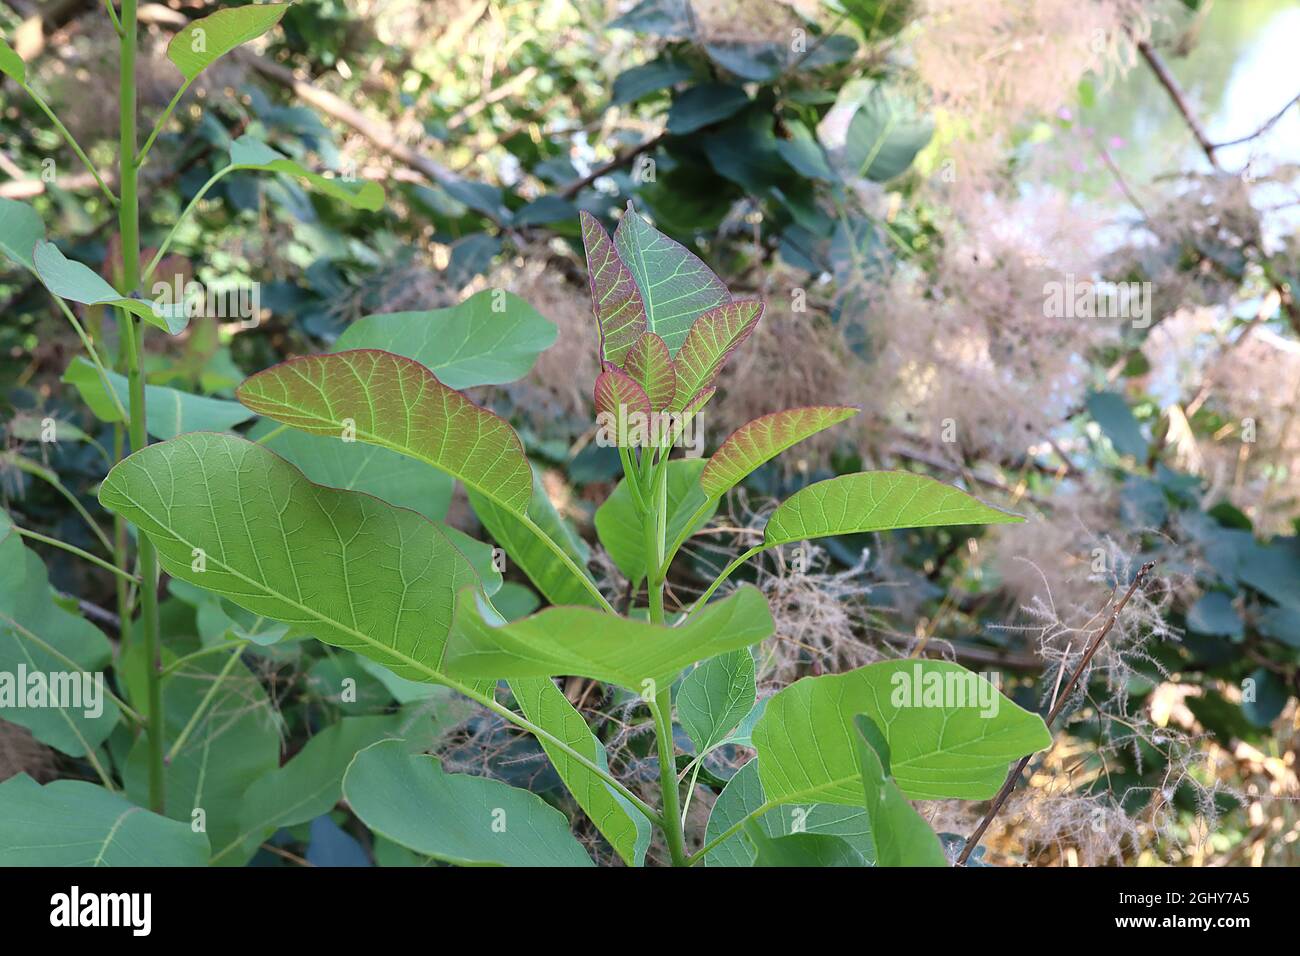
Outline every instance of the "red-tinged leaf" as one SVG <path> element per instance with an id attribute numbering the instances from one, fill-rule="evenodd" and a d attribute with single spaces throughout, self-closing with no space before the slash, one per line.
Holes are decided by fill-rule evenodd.
<path id="1" fill-rule="evenodd" d="M 595 408 L 597 415 L 612 415 L 618 420 L 636 413 L 648 416 L 651 412 L 649 400 L 645 392 L 638 383 L 621 370 L 608 365 L 597 378 L 594 391 Z"/>
<path id="2" fill-rule="evenodd" d="M 615 232 L 613 245 L 634 279 L 644 304 L 646 315 L 646 328 L 663 338 L 673 357 L 682 345 L 692 324 L 698 316 L 717 305 L 731 300 L 730 294 L 719 278 L 697 257 L 683 246 L 660 233 L 639 216 L 630 203 Z"/>
<path id="3" fill-rule="evenodd" d="M 760 417 L 740 427 L 727 438 L 711 458 L 701 474 L 700 485 L 709 497 L 719 497 L 759 467 L 796 443 L 857 414 L 860 409 L 850 406 L 812 406 L 787 410 Z"/>
<path id="4" fill-rule="evenodd" d="M 580 217 L 594 311 L 597 319 L 601 360 L 621 365 L 628 350 L 648 326 L 645 305 L 631 272 L 620 257 L 609 235 L 594 217 L 583 210 Z"/>
<path id="5" fill-rule="evenodd" d="M 668 408 L 673 402 L 677 384 L 677 376 L 666 345 L 661 337 L 651 332 L 645 332 L 628 351 L 622 369 L 645 391 L 652 410 L 658 411 Z"/>
<path id="6" fill-rule="evenodd" d="M 253 411 L 306 432 L 362 441 L 397 451 L 445 471 L 512 512 L 525 515 L 532 493 L 532 474 L 519 439 L 507 422 L 441 383 L 425 366 L 411 359 L 380 350 L 364 349 L 291 359 L 248 378 L 238 389 L 237 398 Z"/>
<path id="7" fill-rule="evenodd" d="M 714 307 L 696 319 L 675 359 L 678 381 L 676 405 L 683 406 L 700 391 L 712 385 L 722 367 L 732 352 L 753 332 L 763 313 L 764 304 L 756 300 L 739 300 Z"/>

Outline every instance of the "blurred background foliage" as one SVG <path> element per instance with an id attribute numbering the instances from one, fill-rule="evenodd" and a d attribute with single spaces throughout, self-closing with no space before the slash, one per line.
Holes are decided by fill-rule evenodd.
<path id="1" fill-rule="evenodd" d="M 151 339 L 150 382 L 225 399 L 244 376 L 287 356 L 325 350 L 361 315 L 450 305 L 483 288 L 513 290 L 558 326 L 558 341 L 520 382 L 472 391 L 520 428 L 550 501 L 586 543 L 609 594 L 628 587 L 594 537 L 593 512 L 609 493 L 618 458 L 594 445 L 589 392 L 598 367 L 576 215 L 583 209 L 611 224 L 629 202 L 705 259 L 734 291 L 768 301 L 763 325 L 727 373 L 706 425 L 710 447 L 751 417 L 799 404 L 854 402 L 864 413 L 759 473 L 731 499 L 721 531 L 694 538 L 672 594 L 686 602 L 746 540 L 774 499 L 823 476 L 865 468 L 921 469 L 1032 519 L 987 532 L 941 529 L 826 543 L 797 568 L 782 557 L 754 574 L 776 611 L 779 632 L 759 655 L 765 693 L 799 677 L 907 654 L 945 655 L 978 670 L 1000 669 L 1020 702 L 1042 707 L 1143 560 L 1157 560 L 1156 575 L 1108 640 L 1069 732 L 993 826 L 987 860 L 1069 865 L 1111 862 L 1297 864 L 1297 664 L 1300 660 L 1300 256 L 1296 242 L 1300 10 L 1284 0 L 514 0 L 299 0 L 270 39 L 208 71 L 167 128 L 144 171 L 144 246 L 156 246 L 238 136 L 252 132 L 307 166 L 384 182 L 389 202 L 378 212 L 353 211 L 309 193 L 288 177 L 228 176 L 209 194 L 173 247 L 175 271 L 214 287 L 259 283 L 263 313 L 255 327 L 201 317 L 177 340 Z M 0 274 L 4 502 L 22 522 L 94 551 L 98 544 L 63 492 L 104 520 L 93 497 L 114 437 L 63 380 L 78 345 L 41 289 L 22 272 Z M 347 653 L 295 643 L 261 647 L 228 707 L 265 763 L 338 717 L 433 705 Z M 114 161 L 116 73 L 110 29 L 97 2 L 0 2 L 0 27 L 79 140 L 105 169 Z M 32 202 L 68 253 L 113 275 L 115 218 L 35 107 L 9 86 L 0 90 L 0 195 Z M 562 800 L 557 780 L 531 741 L 437 696 L 434 726 L 451 765 L 485 770 Z M 650 781 L 643 715 L 598 687 L 571 681 L 567 694 L 599 725 L 613 764 Z M 172 33 L 211 4 L 142 4 L 141 102 L 151 123 L 175 88 L 163 50 Z M 231 606 L 173 586 L 164 608 L 176 654 L 241 626 Z M 1103 281 L 1147 283 L 1147 316 L 1052 315 L 1050 290 Z M 53 584 L 111 636 L 112 580 L 46 551 Z M 353 852 L 337 819 L 282 832 L 266 862 Z M 79 768 L 5 724 L 0 769 L 76 776 Z M 695 807 L 697 831 L 736 754 L 710 760 Z M 969 833 L 972 808 L 925 806 L 937 830 Z M 43 444 L 39 424 L 53 416 L 85 438 Z M 478 530 L 459 491 L 446 504 L 453 524 Z M 114 323 L 86 308 L 90 329 L 112 344 Z M 337 698 L 343 674 L 364 688 L 357 703 Z M 510 582 L 522 614 L 537 600 L 520 579 Z M 393 846 L 372 847 L 379 862 L 402 862 Z"/>

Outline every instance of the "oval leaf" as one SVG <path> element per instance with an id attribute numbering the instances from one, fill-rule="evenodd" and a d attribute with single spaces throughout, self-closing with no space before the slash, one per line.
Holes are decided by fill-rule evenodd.
<path id="1" fill-rule="evenodd" d="M 385 192 L 379 184 L 371 181 L 349 181 L 338 178 L 330 178 L 309 170 L 298 162 L 278 152 L 256 137 L 246 134 L 233 141 L 230 147 L 231 169 L 256 170 L 276 172 L 307 180 L 316 190 L 356 208 L 374 211 L 382 207 Z"/>
<path id="2" fill-rule="evenodd" d="M 726 598 L 710 604 L 675 628 L 612 616 L 589 608 L 554 607 L 507 625 L 471 589 L 460 594 L 444 661 L 450 675 L 486 679 L 571 675 L 588 677 L 640 691 L 647 679 L 666 687 L 681 669 L 696 661 L 761 641 L 772 633 L 774 625 L 764 596 L 752 586 L 742 586 Z"/>
<path id="3" fill-rule="evenodd" d="M 149 323 L 174 335 L 184 330 L 188 323 L 188 311 L 183 307 L 172 309 L 138 299 L 122 296 L 103 278 L 83 263 L 66 258 L 56 245 L 42 239 L 36 243 L 32 256 L 32 263 L 39 278 L 51 293 L 62 298 L 88 305 L 107 305 L 124 309 Z"/>
<path id="4" fill-rule="evenodd" d="M 325 643 L 352 649 L 413 680 L 440 680 L 443 648 L 457 590 L 483 584 L 449 532 L 421 516 L 366 495 L 312 485 L 296 468 L 261 446 L 227 434 L 191 433 L 147 448 L 116 464 L 100 487 L 99 500 L 107 508 L 135 523 L 156 544 L 163 568 L 173 576 L 221 595 L 256 614 L 303 627 Z"/>
<path id="5" fill-rule="evenodd" d="M 765 415 L 742 426 L 730 435 L 709 460 L 701 475 L 700 483 L 706 494 L 712 497 L 719 497 L 765 463 L 800 441 L 858 413 L 859 409 L 852 406 L 809 406 Z"/>
<path id="6" fill-rule="evenodd" d="M 646 309 L 646 329 L 660 335 L 674 357 L 685 340 L 691 326 L 698 316 L 717 305 L 730 301 L 731 296 L 721 281 L 700 259 L 683 246 L 656 230 L 640 216 L 630 203 L 615 232 L 614 246 L 635 281 Z"/>
<path id="7" fill-rule="evenodd" d="M 623 364 L 623 369 L 645 392 L 652 411 L 662 411 L 673 403 L 677 387 L 677 375 L 666 345 L 658 335 L 648 332 L 640 336 L 628 351 Z"/>
<path id="8" fill-rule="evenodd" d="M 243 44 L 264 34 L 277 24 L 289 8 L 290 4 L 251 4 L 246 6 L 223 9 L 191 22 L 175 35 L 168 46 L 167 55 L 178 68 L 187 81 L 191 81 L 216 60 Z"/>
<path id="9" fill-rule="evenodd" d="M 728 733 L 739 724 L 754 706 L 756 696 L 754 659 L 747 648 L 720 655 L 704 662 L 687 674 L 677 693 L 676 704 L 679 721 L 695 745 L 697 754 L 704 754 L 726 739 Z"/>
<path id="10" fill-rule="evenodd" d="M 352 351 L 291 359 L 248 378 L 236 392 L 241 402 L 253 411 L 310 433 L 355 439 L 388 448 L 438 467 L 512 512 L 524 515 L 531 495 L 532 475 L 518 437 L 504 420 L 441 383 L 428 369 L 414 360 L 379 350 Z"/>
<path id="11" fill-rule="evenodd" d="M 808 801 L 862 806 L 863 788 L 855 716 L 865 713 L 886 736 L 894 780 L 911 799 L 957 798 L 979 800 L 994 796 L 1005 778 L 1011 761 L 1049 746 L 1052 740 L 1041 718 L 1012 703 L 982 677 L 948 661 L 896 660 L 868 665 L 845 674 L 802 679 L 771 697 L 752 735 L 766 799 L 778 803 Z"/>
<path id="12" fill-rule="evenodd" d="M 712 385 L 729 356 L 754 330 L 763 314 L 764 304 L 754 299 L 730 302 L 714 307 L 698 317 L 691 326 L 674 362 L 678 380 L 675 408 L 685 407 L 695 396 Z"/>
<path id="13" fill-rule="evenodd" d="M 621 365 L 628 350 L 646 329 L 647 319 L 644 301 L 630 271 L 619 255 L 607 232 L 591 214 L 582 211 L 580 218 L 590 286 L 599 335 L 599 355 L 602 361 Z"/>
<path id="14" fill-rule="evenodd" d="M 1014 523 L 1024 521 L 1022 517 L 995 509 L 962 491 L 925 476 L 899 471 L 883 471 L 849 474 L 815 483 L 801 490 L 782 503 L 771 516 L 765 528 L 765 545 L 770 546 L 834 535 L 906 528 L 958 525 Z"/>
<path id="15" fill-rule="evenodd" d="M 343 795 L 354 812 L 372 831 L 414 851 L 453 864 L 472 866 L 592 866 L 593 862 L 570 832 L 567 817 L 534 794 L 488 778 L 445 772 L 436 756 L 409 754 L 403 740 L 378 742 L 357 754 L 343 780 Z"/>

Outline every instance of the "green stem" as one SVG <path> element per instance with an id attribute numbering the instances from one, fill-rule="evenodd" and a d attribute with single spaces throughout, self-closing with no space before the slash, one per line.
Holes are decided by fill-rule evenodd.
<path id="1" fill-rule="evenodd" d="M 662 825 L 667 841 L 671 861 L 674 868 L 688 865 L 684 844 L 684 835 L 679 802 L 679 791 L 675 766 L 675 747 L 671 724 L 672 703 L 670 686 L 659 691 L 651 708 L 654 715 L 657 753 L 659 759 L 663 809 L 662 814 Z"/>
<path id="2" fill-rule="evenodd" d="M 112 205 L 117 206 L 119 201 L 102 178 L 98 170 L 62 122 L 44 100 L 29 86 L 25 84 L 20 84 L 24 90 L 51 121 L 59 133 L 90 172 L 98 185 Z"/>
<path id="3" fill-rule="evenodd" d="M 687 861 L 688 866 L 694 865 L 719 845 L 739 832 L 746 824 L 777 806 L 774 802 L 768 801 L 763 804 L 727 829 L 712 840 L 707 842 L 699 851 L 689 857 Z"/>
<path id="4" fill-rule="evenodd" d="M 137 0 L 122 0 L 121 15 L 119 176 L 121 200 L 118 210 L 123 262 L 123 296 L 133 294 L 140 282 L 139 211 L 137 149 L 137 100 L 135 75 L 138 37 Z M 157 590 L 158 564 L 155 547 L 147 534 L 138 537 L 141 619 L 148 685 L 149 807 L 159 813 L 164 810 L 163 717 Z M 126 348 L 130 405 L 129 437 L 132 451 L 139 451 L 148 445 L 143 360 L 144 325 L 128 311 L 121 309 L 121 326 Z"/>
<path id="5" fill-rule="evenodd" d="M 215 697 L 218 690 L 240 659 L 242 652 L 242 647 L 234 650 L 208 688 L 199 704 L 191 714 L 185 726 L 165 756 L 164 762 L 169 765 L 180 751 Z"/>
<path id="6" fill-rule="evenodd" d="M 143 166 L 146 158 L 155 140 L 162 130 L 177 105 L 192 83 L 192 79 L 187 79 L 177 91 L 154 126 L 144 145 L 135 156 L 135 165 L 137 169 Z"/>
<path id="7" fill-rule="evenodd" d="M 203 185 L 193 197 L 181 213 L 164 239 L 153 258 L 143 272 L 141 282 L 146 283 L 151 277 L 172 243 L 179 228 L 213 186 L 225 176 L 236 168 L 231 164 L 214 173 Z"/>
<path id="8" fill-rule="evenodd" d="M 181 669 L 187 664 L 197 659 L 224 651 L 237 649 L 241 651 L 251 642 L 240 639 L 206 647 L 194 652 L 185 655 L 176 659 L 164 669 L 163 676 L 167 677 Z"/>
<path id="9" fill-rule="evenodd" d="M 687 613 L 688 615 L 704 605 L 715 592 L 720 585 L 742 564 L 767 548 L 767 544 L 759 544 L 744 552 L 732 561 L 710 585 L 697 601 L 690 608 Z"/>
<path id="10" fill-rule="evenodd" d="M 107 371 L 90 338 L 72 311 L 61 297 L 52 294 L 52 298 L 63 312 L 80 339 L 99 375 L 103 385 L 122 421 L 127 420 L 128 414 L 108 377 Z"/>
<path id="11" fill-rule="evenodd" d="M 111 0 L 103 0 L 106 9 L 110 20 L 116 33 L 120 36 L 122 35 L 122 25 L 119 19 L 116 11 Z"/>
<path id="12" fill-rule="evenodd" d="M 109 562 L 102 559 L 80 548 L 57 539 L 26 529 L 13 526 L 13 530 L 21 536 L 35 540 L 64 550 L 129 581 L 138 581 L 136 577 Z"/>
<path id="13" fill-rule="evenodd" d="M 68 501 L 87 524 L 108 552 L 114 553 L 114 546 L 102 528 L 74 494 L 63 485 L 56 473 L 12 451 L 0 457 L 6 463 L 46 482 Z"/>
<path id="14" fill-rule="evenodd" d="M 586 590 L 598 601 L 603 610 L 612 614 L 617 613 L 584 570 L 566 553 L 564 549 L 547 534 L 528 515 L 517 515 L 518 520 L 550 550 L 583 585 Z"/>
<path id="15" fill-rule="evenodd" d="M 119 624 L 120 652 L 125 653 L 131 644 L 132 629 L 131 624 L 133 596 L 128 582 L 118 576 L 115 580 Z M 114 564 L 121 569 L 127 568 L 129 557 L 129 539 L 127 523 L 120 515 L 114 513 Z M 125 437 L 125 430 L 122 422 L 114 423 L 113 461 L 119 461 L 123 457 Z M 123 415 L 124 422 L 127 415 Z"/>

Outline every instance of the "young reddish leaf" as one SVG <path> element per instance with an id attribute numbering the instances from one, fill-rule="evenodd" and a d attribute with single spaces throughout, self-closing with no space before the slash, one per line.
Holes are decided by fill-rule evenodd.
<path id="1" fill-rule="evenodd" d="M 711 385 L 730 354 L 752 333 L 763 313 L 764 304 L 756 300 L 732 301 L 713 308 L 696 319 L 675 359 L 678 381 L 676 404 L 682 407 L 701 390 Z"/>
<path id="2" fill-rule="evenodd" d="M 634 412 L 648 416 L 651 411 L 649 399 L 640 385 L 620 369 L 607 365 L 596 380 L 594 392 L 595 408 L 597 415 L 613 415 L 618 421 Z"/>
<path id="3" fill-rule="evenodd" d="M 715 306 L 731 300 L 731 296 L 721 281 L 702 261 L 683 246 L 660 233 L 639 216 L 630 203 L 615 232 L 614 243 L 618 253 L 635 280 L 645 305 L 647 328 L 662 337 L 674 357 L 685 340 L 689 329 L 698 316 Z"/>
<path id="4" fill-rule="evenodd" d="M 594 311 L 597 319 L 601 360 L 621 365 L 628 350 L 645 330 L 647 322 L 645 304 L 630 271 L 620 257 L 608 234 L 594 217 L 583 210 L 580 217 Z"/>
<path id="5" fill-rule="evenodd" d="M 650 331 L 640 336 L 627 353 L 623 366 L 624 371 L 646 392 L 652 411 L 667 409 L 673 402 L 677 386 L 677 375 L 666 345 L 661 337 Z"/>
<path id="6" fill-rule="evenodd" d="M 740 427 L 728 437 L 710 459 L 701 475 L 700 482 L 706 494 L 712 497 L 719 497 L 760 466 L 803 439 L 857 414 L 860 409 L 850 406 L 812 406 L 786 410 L 760 417 Z"/>
<path id="7" fill-rule="evenodd" d="M 238 400 L 255 412 L 310 433 L 358 440 L 388 448 L 440 468 L 516 514 L 525 514 L 532 492 L 532 474 L 519 439 L 508 423 L 441 383 L 428 369 L 416 361 L 384 351 L 365 349 L 291 359 L 250 377 L 237 389 Z"/>

